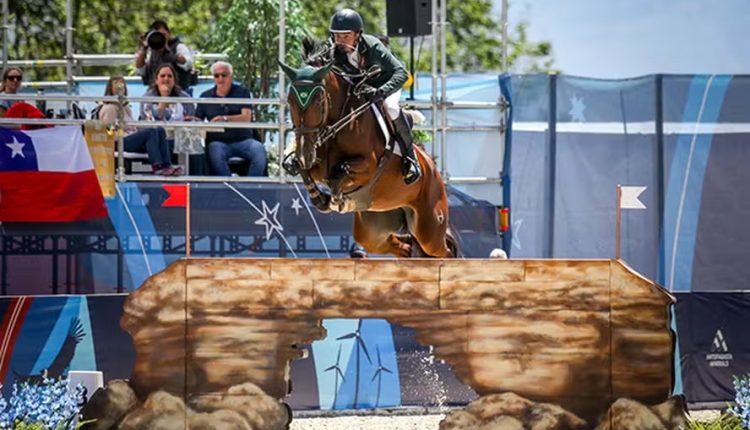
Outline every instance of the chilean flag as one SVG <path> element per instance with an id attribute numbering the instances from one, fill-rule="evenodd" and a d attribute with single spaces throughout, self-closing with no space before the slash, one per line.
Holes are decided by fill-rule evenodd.
<path id="1" fill-rule="evenodd" d="M 0 127 L 0 221 L 13 222 L 66 222 L 92 219 L 107 216 L 107 211 L 91 158 L 80 127 L 75 125 L 22 132 Z"/>

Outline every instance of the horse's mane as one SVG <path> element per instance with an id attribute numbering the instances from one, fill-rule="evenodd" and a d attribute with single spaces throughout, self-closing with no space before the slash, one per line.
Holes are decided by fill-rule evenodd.
<path id="1" fill-rule="evenodd" d="M 304 64 L 311 65 L 311 66 L 320 67 L 330 62 L 333 54 L 332 46 L 329 41 L 321 41 L 310 36 L 306 36 L 301 43 L 303 48 L 302 55 Z"/>

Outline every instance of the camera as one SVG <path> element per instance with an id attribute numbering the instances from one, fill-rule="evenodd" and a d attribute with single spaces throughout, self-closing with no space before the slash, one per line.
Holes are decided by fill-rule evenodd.
<path id="1" fill-rule="evenodd" d="M 167 40 L 164 34 L 156 30 L 152 30 L 147 33 L 146 37 L 146 41 L 149 47 L 153 50 L 159 50 L 164 48 L 167 44 Z"/>

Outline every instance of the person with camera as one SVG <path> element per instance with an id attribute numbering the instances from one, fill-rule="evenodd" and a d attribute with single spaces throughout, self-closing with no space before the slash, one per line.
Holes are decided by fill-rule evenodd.
<path id="1" fill-rule="evenodd" d="M 171 64 L 177 73 L 177 84 L 191 95 L 190 87 L 193 83 L 193 76 L 192 71 L 193 61 L 191 49 L 177 37 L 173 37 L 166 22 L 162 20 L 156 20 L 151 25 L 148 32 L 142 34 L 139 49 L 136 54 L 135 63 L 137 74 L 141 76 L 144 85 L 152 85 L 156 69 L 163 63 Z"/>

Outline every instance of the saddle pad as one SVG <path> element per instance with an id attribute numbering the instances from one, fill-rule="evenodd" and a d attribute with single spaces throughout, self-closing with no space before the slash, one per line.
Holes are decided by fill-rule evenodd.
<path id="1" fill-rule="evenodd" d="M 394 145 L 395 141 L 391 136 L 384 118 L 380 109 L 374 104 L 371 107 L 378 123 L 385 137 L 386 145 L 387 148 L 393 145 L 393 153 L 398 156 L 402 156 L 400 145 Z"/>

